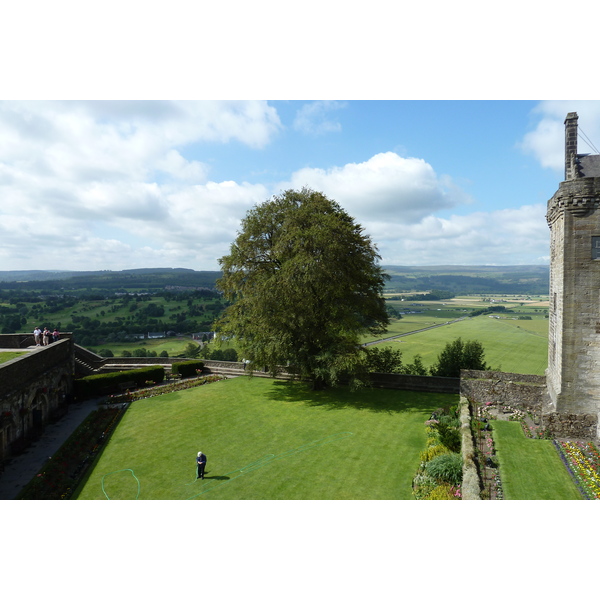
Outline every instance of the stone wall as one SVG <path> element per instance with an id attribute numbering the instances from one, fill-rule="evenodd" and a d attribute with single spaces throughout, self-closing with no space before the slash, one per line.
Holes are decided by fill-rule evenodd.
<path id="1" fill-rule="evenodd" d="M 581 439 L 588 440 L 600 439 L 600 433 L 598 430 L 598 416 L 593 414 L 572 414 L 556 413 L 543 414 L 542 423 L 549 433 L 555 438 Z"/>
<path id="2" fill-rule="evenodd" d="M 541 416 L 546 395 L 545 380 L 543 376 L 526 375 L 491 371 L 479 371 L 461 370 L 460 389 L 461 395 L 479 404 L 490 403 L 497 406 L 507 406 L 535 414 Z"/>
<path id="3" fill-rule="evenodd" d="M 11 349 L 21 349 L 25 348 L 29 346 L 35 345 L 33 334 L 0 334 L 0 348 Z"/>
<path id="4" fill-rule="evenodd" d="M 481 491 L 480 480 L 476 463 L 475 462 L 475 449 L 471 427 L 471 423 L 470 402 L 462 395 L 459 404 L 460 410 L 461 452 L 463 460 L 463 466 L 462 485 L 461 487 L 463 500 L 481 500 Z"/>
<path id="5" fill-rule="evenodd" d="M 40 436 L 46 423 L 59 418 L 67 412 L 67 405 L 73 390 L 73 347 L 71 339 L 67 338 L 45 347 L 41 347 L 0 365 L 0 436 L 0 460 L 22 451 L 27 445 Z"/>
<path id="6" fill-rule="evenodd" d="M 412 391 L 431 393 L 458 394 L 460 390 L 460 379 L 456 378 L 451 378 L 427 376 L 420 376 L 391 374 L 371 373 L 371 380 L 374 387 Z"/>

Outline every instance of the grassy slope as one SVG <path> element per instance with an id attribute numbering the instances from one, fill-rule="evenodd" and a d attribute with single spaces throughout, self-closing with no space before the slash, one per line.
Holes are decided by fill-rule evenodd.
<path id="1" fill-rule="evenodd" d="M 565 500 L 582 499 L 580 494 L 560 459 L 550 440 L 526 439 L 519 422 L 495 421 L 493 427 L 493 436 L 498 454 L 500 471 L 505 498 L 511 500 Z"/>
<path id="2" fill-rule="evenodd" d="M 434 408 L 457 401 L 454 396 L 379 390 L 369 390 L 353 393 L 340 389 L 314 393 L 302 386 L 266 379 L 237 378 L 188 391 L 133 403 L 96 465 L 79 497 L 83 499 L 106 499 L 102 489 L 103 475 L 105 492 L 113 499 L 136 498 L 137 482 L 130 471 L 112 472 L 131 468 L 141 485 L 141 499 L 411 499 L 411 480 L 419 465 L 419 453 L 425 445 L 424 422 Z M 195 482 L 195 456 L 200 449 L 208 455 L 207 478 L 202 482 Z"/>

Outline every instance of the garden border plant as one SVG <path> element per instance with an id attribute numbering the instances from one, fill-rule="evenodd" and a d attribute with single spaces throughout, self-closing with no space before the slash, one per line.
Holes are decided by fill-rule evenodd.
<path id="1" fill-rule="evenodd" d="M 180 391 L 219 381 L 226 379 L 225 375 L 213 374 L 212 375 L 202 376 L 192 379 L 185 380 L 145 389 L 139 390 L 132 392 L 128 390 L 124 393 L 111 395 L 105 402 L 107 404 L 115 404 L 129 402 L 133 402 L 137 400 L 163 395 L 173 392 Z"/>
<path id="2" fill-rule="evenodd" d="M 461 488 L 462 482 L 463 459 L 461 453 L 460 410 L 458 405 L 441 408 L 433 412 L 430 419 L 425 422 L 427 437 L 425 450 L 420 453 L 421 464 L 413 480 L 413 496 L 419 500 L 454 500 L 462 498 Z"/>
<path id="3" fill-rule="evenodd" d="M 592 442 L 574 441 L 560 441 L 554 440 L 553 443 L 561 458 L 564 464 L 582 495 L 586 499 L 600 499 L 600 453 L 597 448 Z"/>

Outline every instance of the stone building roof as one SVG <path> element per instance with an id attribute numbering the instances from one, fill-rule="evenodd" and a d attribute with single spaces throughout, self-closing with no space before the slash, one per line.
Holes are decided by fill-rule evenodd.
<path id="1" fill-rule="evenodd" d="M 578 168 L 578 175 L 581 177 L 600 177 L 600 155 L 577 154 Z"/>

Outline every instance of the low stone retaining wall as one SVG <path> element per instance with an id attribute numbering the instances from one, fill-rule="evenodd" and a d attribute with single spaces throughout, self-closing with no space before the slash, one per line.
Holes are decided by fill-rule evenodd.
<path id="1" fill-rule="evenodd" d="M 481 371 L 461 370 L 460 393 L 464 397 L 479 404 L 488 404 L 499 406 L 507 406 L 538 415 L 541 415 L 544 400 L 546 392 L 545 383 L 545 377 L 541 376 L 527 375 L 489 371 Z"/>
<path id="2" fill-rule="evenodd" d="M 460 391 L 460 379 L 456 378 L 451 378 L 427 376 L 420 376 L 393 374 L 372 373 L 370 376 L 373 387 L 432 393 L 458 394 Z"/>
<path id="3" fill-rule="evenodd" d="M 583 414 L 585 415 L 557 413 L 552 413 L 542 414 L 542 424 L 551 435 L 555 438 L 582 439 L 591 440 L 600 439 L 600 433 L 598 430 L 598 416 L 591 414 Z"/>
<path id="4" fill-rule="evenodd" d="M 463 471 L 461 491 L 463 500 L 481 500 L 481 494 L 480 481 L 477 466 L 475 462 L 475 448 L 471 428 L 471 420 L 470 405 L 467 397 L 461 396 L 459 404 L 460 409 L 461 435 L 461 450 L 463 461 Z"/>

